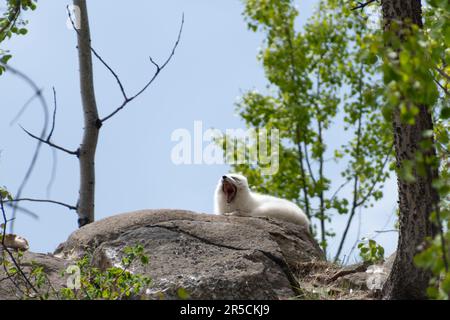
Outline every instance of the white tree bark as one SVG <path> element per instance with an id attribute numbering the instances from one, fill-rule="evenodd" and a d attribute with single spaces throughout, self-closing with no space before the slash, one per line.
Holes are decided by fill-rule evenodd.
<path id="1" fill-rule="evenodd" d="M 77 206 L 78 220 L 79 227 L 92 222 L 95 220 L 95 156 L 101 122 L 98 115 L 93 79 L 93 72 L 91 48 L 90 44 L 91 40 L 88 13 L 86 4 L 86 0 L 73 0 L 74 6 L 79 8 L 79 23 L 80 28 L 77 32 L 80 86 L 84 121 L 84 130 L 82 142 L 78 151 L 80 170 L 80 177 L 79 198 Z"/>

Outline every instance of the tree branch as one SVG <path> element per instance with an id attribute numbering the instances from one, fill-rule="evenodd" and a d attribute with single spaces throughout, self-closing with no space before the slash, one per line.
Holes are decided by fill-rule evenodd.
<path id="1" fill-rule="evenodd" d="M 128 100 L 128 98 L 123 85 L 118 75 L 117 74 L 109 65 L 97 52 L 89 43 L 89 47 L 92 52 L 97 59 L 106 67 L 116 80 L 120 88 L 122 94 L 125 100 Z M 80 37 L 80 33 L 73 20 L 72 15 L 70 11 L 69 6 L 66 6 L 69 18 L 73 27 L 73 28 L 78 35 Z"/>
<path id="2" fill-rule="evenodd" d="M 74 155 L 78 156 L 79 152 L 78 150 L 74 151 L 69 150 L 53 143 L 50 140 L 53 134 L 55 128 L 56 118 L 57 107 L 56 92 L 55 88 L 53 86 L 54 107 L 52 119 L 52 124 L 51 129 L 46 139 L 41 138 L 43 137 L 38 137 L 25 129 L 21 126 L 20 127 L 31 137 L 37 140 L 41 143 L 43 143 L 49 145 L 49 146 L 72 155 Z M 36 94 L 40 95 L 40 92 Z"/>
<path id="3" fill-rule="evenodd" d="M 44 199 L 38 199 L 24 198 L 20 198 L 22 199 L 4 200 L 4 203 L 15 203 L 24 201 L 29 202 L 48 203 L 59 205 L 67 208 L 71 210 L 77 210 L 77 207 L 72 205 L 67 204 L 62 202 Z"/>
<path id="4" fill-rule="evenodd" d="M 400 230 L 392 229 L 390 230 L 375 230 L 374 232 L 379 234 L 384 233 L 398 232 Z"/>
<path id="5" fill-rule="evenodd" d="M 79 152 L 78 150 L 74 151 L 66 149 L 53 143 L 52 142 L 45 139 L 40 138 L 33 134 L 28 131 L 21 126 L 20 126 L 29 136 L 41 142 L 42 143 L 46 144 L 49 146 L 59 150 L 67 153 L 71 155 L 75 155 L 78 156 Z"/>
<path id="6" fill-rule="evenodd" d="M 357 203 L 357 206 L 359 206 L 365 203 L 366 200 L 371 196 L 374 189 L 377 184 L 380 177 L 383 172 L 383 170 L 386 166 L 393 148 L 393 145 L 392 145 L 389 150 L 383 163 L 382 168 L 378 173 L 377 177 L 372 185 L 369 190 L 367 194 L 363 197 L 361 201 Z"/>
<path id="7" fill-rule="evenodd" d="M 50 151 L 52 151 L 52 166 L 51 175 L 46 189 L 47 193 L 47 197 L 50 197 L 51 188 L 54 182 L 56 176 L 57 164 L 57 154 L 55 149 L 54 148 Z M 56 95 L 56 91 L 54 87 L 53 86 L 54 107 L 53 115 L 52 120 L 52 126 L 49 134 L 47 138 L 48 141 L 50 141 L 54 131 L 56 123 L 57 102 Z"/>
<path id="8" fill-rule="evenodd" d="M 435 67 L 435 70 L 439 72 L 438 73 L 448 81 L 450 81 L 450 75 L 446 74 L 442 69 Z"/>
<path id="9" fill-rule="evenodd" d="M 343 188 L 352 180 L 350 179 L 351 180 L 347 180 L 338 187 L 330 199 L 330 203 L 333 202 L 333 201 L 337 196 L 340 191 Z"/>
<path id="10" fill-rule="evenodd" d="M 316 187 L 317 183 L 312 171 L 312 169 L 309 158 L 307 145 L 308 144 L 304 143 L 304 148 L 305 158 L 307 166 L 311 179 L 313 183 L 314 187 Z"/>
<path id="11" fill-rule="evenodd" d="M 433 78 L 434 82 L 442 89 L 447 96 L 450 96 L 450 92 L 440 83 L 437 79 Z"/>
<path id="12" fill-rule="evenodd" d="M 181 24 L 176 41 L 169 56 L 162 65 L 160 65 L 154 61 L 151 57 L 149 57 L 150 61 L 156 68 L 156 70 L 154 74 L 144 87 L 134 95 L 128 98 L 124 95 L 125 100 L 121 104 L 118 108 L 117 108 L 111 113 L 100 120 L 102 124 L 103 123 L 112 117 L 120 111 L 130 102 L 142 94 L 154 81 L 158 76 L 162 70 L 166 67 L 173 57 L 178 46 L 180 41 L 184 25 L 184 14 L 183 12 Z"/>
<path id="13" fill-rule="evenodd" d="M 380 2 L 377 0 L 368 0 L 370 1 L 362 2 L 358 2 L 358 5 L 357 6 L 352 8 L 351 10 L 356 10 L 365 8 L 365 7 L 374 2 Z"/>
<path id="14" fill-rule="evenodd" d="M 52 117 L 52 125 L 51 129 L 47 138 L 47 141 L 51 141 L 50 140 L 53 134 L 55 128 L 56 118 L 57 107 L 56 92 L 55 88 L 53 86 L 53 91 L 54 105 L 54 109 Z"/>
<path id="15" fill-rule="evenodd" d="M 6 30 L 10 29 L 15 26 L 16 23 L 21 11 L 21 5 L 19 1 L 15 6 L 13 10 L 13 18 L 10 20 L 8 21 L 11 23 L 8 23 L 3 27 L 0 29 L 0 34 L 4 33 Z"/>
<path id="16" fill-rule="evenodd" d="M 94 55 L 108 70 L 113 76 L 118 84 L 124 100 L 115 110 L 108 115 L 101 119 L 100 118 L 100 123 L 103 123 L 112 117 L 124 108 L 126 105 L 139 96 L 151 85 L 160 73 L 167 65 L 171 60 L 175 53 L 180 41 L 183 28 L 184 24 L 184 14 L 183 12 L 182 20 L 180 28 L 177 39 L 175 43 L 169 56 L 161 66 L 153 60 L 152 57 L 149 57 L 151 63 L 155 66 L 156 70 L 154 74 L 151 79 L 147 82 L 145 86 L 134 95 L 130 97 L 127 96 L 124 86 L 121 81 L 118 75 L 93 47 L 89 45 L 90 49 Z M 76 27 L 71 15 L 68 5 L 67 8 L 68 14 L 72 25 L 75 31 L 79 34 L 79 31 Z"/>

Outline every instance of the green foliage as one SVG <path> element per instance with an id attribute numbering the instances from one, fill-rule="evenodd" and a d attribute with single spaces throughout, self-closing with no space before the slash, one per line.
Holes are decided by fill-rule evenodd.
<path id="1" fill-rule="evenodd" d="M 13 252 L 15 263 L 6 255 L 6 251 L 2 249 L 2 255 L 0 258 L 0 265 L 5 273 L 8 275 L 8 281 L 12 281 L 15 287 L 21 294 L 21 299 L 39 299 L 43 300 L 52 299 L 77 300 L 88 300 L 92 299 L 105 300 L 133 299 L 142 297 L 143 292 L 151 285 L 151 278 L 132 272 L 130 269 L 132 265 L 136 267 L 140 266 L 145 267 L 149 261 L 148 257 L 144 252 L 144 248 L 139 245 L 135 245 L 137 246 L 124 248 L 122 258 L 119 265 L 102 270 L 91 266 L 91 258 L 87 255 L 80 259 L 76 263 L 76 268 L 68 269 L 61 273 L 61 277 L 78 277 L 74 283 L 79 283 L 78 288 L 75 284 L 74 288 L 65 287 L 58 290 L 54 288 L 43 267 L 32 261 L 30 268 L 26 264 L 22 262 L 23 252 L 19 251 Z M 188 294 L 183 290 L 179 291 L 180 297 L 188 297 Z M 69 271 L 79 270 L 75 275 Z"/>
<path id="2" fill-rule="evenodd" d="M 71 266 L 61 272 L 61 277 L 67 278 L 67 286 L 57 290 L 53 286 L 43 267 L 35 262 L 27 263 L 21 262 L 24 254 L 22 250 L 1 250 L 0 261 L 0 269 L 8 276 L 1 281 L 11 281 L 22 299 L 38 299 L 42 300 L 53 299 L 76 300 L 118 300 L 144 298 L 147 290 L 151 285 L 151 278 L 134 272 L 137 268 L 145 268 L 149 263 L 149 258 L 145 253 L 143 245 L 136 245 L 132 247 L 125 247 L 120 255 L 120 262 L 103 270 L 92 266 L 92 257 L 88 254 L 78 260 Z M 13 199 L 5 187 L 0 187 L 0 200 Z M 176 293 L 180 299 L 189 299 L 189 293 L 183 288 L 179 288 Z M 6 221 L 1 226 L 0 239 L 2 239 Z M 161 293 L 161 298 L 165 297 Z"/>
<path id="3" fill-rule="evenodd" d="M 183 300 L 189 299 L 190 297 L 189 293 L 183 288 L 180 288 L 177 290 L 177 294 L 180 299 Z"/>
<path id="4" fill-rule="evenodd" d="M 392 137 L 390 127 L 384 120 L 379 106 L 385 104 L 376 47 L 371 44 L 375 38 L 374 31 L 367 27 L 368 17 L 363 13 L 356 13 L 350 10 L 355 1 L 321 0 L 316 12 L 306 23 L 302 31 L 296 29 L 297 10 L 291 0 L 246 0 L 244 14 L 250 30 L 265 33 L 264 45 L 258 56 L 263 65 L 269 85 L 267 94 L 250 91 L 243 95 L 237 106 L 237 111 L 249 128 L 262 129 L 279 129 L 282 141 L 279 147 L 280 167 L 275 175 L 263 175 L 261 164 L 238 164 L 233 166 L 233 170 L 243 173 L 258 192 L 268 193 L 288 199 L 298 204 L 313 222 L 313 232 L 319 235 L 322 248 L 326 251 L 328 240 L 335 235 L 328 225 L 334 214 L 348 214 L 350 223 L 358 207 L 367 207 L 382 197 L 381 187 L 390 174 L 387 166 L 392 154 Z M 342 134 L 342 146 L 331 146 L 327 144 L 327 134 L 333 134 L 333 124 L 342 118 L 344 122 L 344 128 L 349 134 Z M 342 181 L 331 184 L 330 175 L 335 172 L 336 162 L 342 169 Z M 339 196 L 345 188 L 350 188 L 353 195 L 351 200 Z M 227 154 L 226 158 L 236 156 Z M 346 240 L 342 235 L 341 242 Z"/>
<path id="5" fill-rule="evenodd" d="M 29 31 L 25 28 L 27 21 L 20 19 L 20 15 L 22 11 L 31 10 L 36 10 L 36 0 L 5 0 L 6 4 L 6 9 L 5 7 L 4 12 L 0 12 L 0 44 L 2 44 L 5 40 L 9 39 L 14 35 L 25 35 Z M 7 64 L 12 57 L 7 50 L 5 50 L 0 47 L 0 64 Z M 5 71 L 4 67 L 0 65 L 0 75 Z"/>
<path id="6" fill-rule="evenodd" d="M 80 288 L 62 288 L 59 294 L 61 299 L 78 300 L 94 299 L 107 300 L 117 300 L 134 298 L 142 294 L 142 291 L 149 287 L 151 283 L 151 278 L 138 274 L 136 274 L 129 270 L 132 264 L 137 262 L 144 266 L 148 264 L 149 260 L 144 252 L 144 248 L 140 245 L 133 247 L 127 247 L 123 250 L 124 255 L 121 259 L 120 266 L 116 266 L 110 267 L 103 271 L 90 265 L 91 257 L 85 256 L 76 263 L 80 270 L 79 277 Z"/>
<path id="7" fill-rule="evenodd" d="M 450 272 L 446 268 L 444 263 L 441 238 L 439 236 L 434 239 L 430 239 L 430 242 L 427 248 L 414 257 L 414 261 L 417 266 L 431 271 L 433 275 L 428 292 L 429 297 L 433 299 L 441 299 L 448 300 L 450 296 Z M 449 233 L 447 232 L 445 240 L 447 244 L 450 243 Z"/>
<path id="8" fill-rule="evenodd" d="M 6 188 L 7 187 L 0 187 L 0 197 L 4 200 L 12 200 L 12 196 L 11 195 Z"/>
<path id="9" fill-rule="evenodd" d="M 363 261 L 365 262 L 369 262 L 373 264 L 379 263 L 384 261 L 384 248 L 380 245 L 374 240 L 372 239 L 364 239 L 363 237 L 363 242 L 358 243 L 358 248 L 360 251 L 360 255 Z"/>

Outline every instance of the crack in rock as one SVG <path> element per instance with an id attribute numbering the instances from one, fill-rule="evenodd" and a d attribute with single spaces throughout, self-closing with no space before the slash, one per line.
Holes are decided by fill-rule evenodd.
<path id="1" fill-rule="evenodd" d="M 222 244 L 215 243 L 209 240 L 190 233 L 182 229 L 177 226 L 172 227 L 156 224 L 154 225 L 148 225 L 144 227 L 153 228 L 162 228 L 171 231 L 179 232 L 186 235 L 196 239 L 200 241 L 209 245 L 216 246 L 228 249 L 242 251 L 254 251 L 262 253 L 265 257 L 274 262 L 282 270 L 290 284 L 292 289 L 296 294 L 301 295 L 302 293 L 299 283 L 295 278 L 289 266 L 284 259 L 277 257 L 271 253 L 260 249 L 243 248 L 239 248 Z"/>

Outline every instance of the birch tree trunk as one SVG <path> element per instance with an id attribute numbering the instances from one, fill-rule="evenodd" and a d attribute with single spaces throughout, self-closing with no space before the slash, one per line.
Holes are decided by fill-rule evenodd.
<path id="1" fill-rule="evenodd" d="M 435 169 L 428 168 L 425 176 L 413 172 L 416 181 L 408 183 L 399 177 L 397 178 L 399 198 L 399 236 L 397 252 L 392 270 L 383 288 L 383 299 L 419 299 L 426 298 L 426 290 L 430 277 L 430 273 L 415 266 L 413 260 L 419 246 L 423 244 L 426 237 L 433 236 L 434 228 L 429 218 L 431 213 L 437 206 L 439 199 L 437 192 L 432 186 L 432 180 L 438 175 Z M 409 125 L 403 122 L 400 117 L 400 107 L 395 108 L 393 112 L 393 123 L 396 159 L 396 164 L 399 169 L 406 160 L 414 160 L 415 152 L 420 151 L 419 145 L 424 139 L 423 134 L 424 130 L 433 130 L 433 121 L 427 105 L 419 105 L 419 113 L 415 119 L 415 124 Z M 391 30 L 392 21 L 402 21 L 401 28 L 408 28 L 408 24 L 413 23 L 422 28 L 421 0 L 382 0 L 382 7 L 385 31 Z M 398 39 L 402 40 L 401 30 L 396 30 Z M 435 153 L 434 146 L 429 153 Z"/>
<path id="2" fill-rule="evenodd" d="M 79 150 L 80 179 L 79 198 L 77 206 L 78 220 L 79 227 L 95 221 L 95 156 L 101 122 L 99 119 L 95 96 L 93 80 L 93 75 L 92 58 L 90 42 L 91 42 L 88 14 L 86 0 L 73 0 L 74 6 L 79 8 L 79 29 L 77 33 L 80 85 L 84 122 L 84 128 L 82 141 Z"/>

